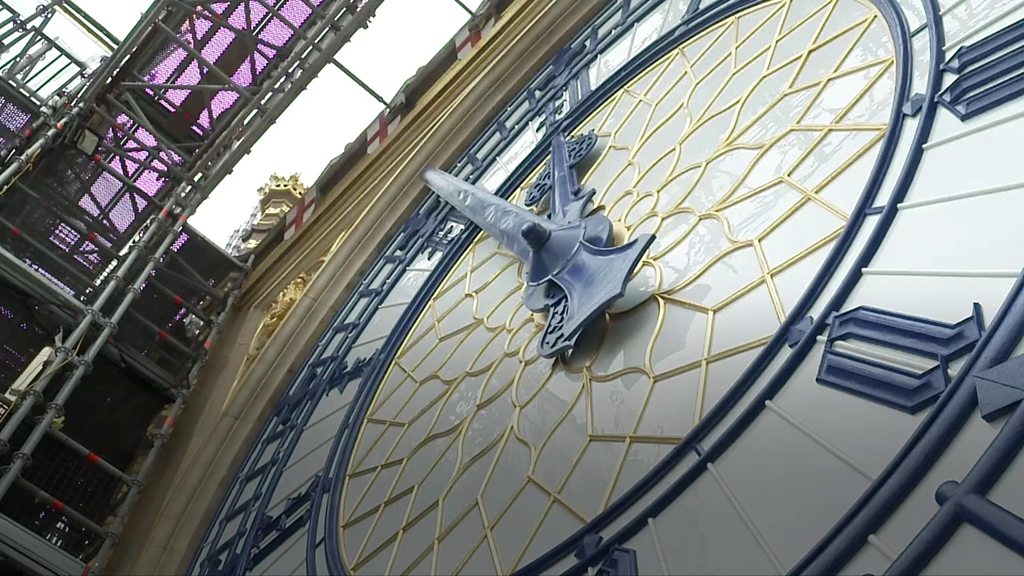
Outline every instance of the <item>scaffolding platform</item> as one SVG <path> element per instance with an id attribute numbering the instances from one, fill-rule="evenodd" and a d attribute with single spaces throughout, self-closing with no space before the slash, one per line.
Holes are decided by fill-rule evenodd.
<path id="1" fill-rule="evenodd" d="M 339 1 L 311 0 L 157 0 L 121 43 L 70 0 L 46 0 L 31 14 L 20 14 L 0 0 L 0 380 L 0 468 L 0 556 L 5 567 L 16 573 L 78 573 L 102 569 L 159 451 L 165 443 L 249 268 L 188 226 L 188 217 L 355 32 L 367 25 L 382 0 Z M 47 25 L 63 17 L 90 33 L 102 49 L 98 58 L 78 59 L 47 33 Z"/>

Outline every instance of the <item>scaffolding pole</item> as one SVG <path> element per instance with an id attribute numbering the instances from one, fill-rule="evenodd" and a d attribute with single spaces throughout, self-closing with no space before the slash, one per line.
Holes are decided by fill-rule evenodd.
<path id="1" fill-rule="evenodd" d="M 130 484 L 131 478 L 125 473 L 98 455 L 68 436 L 57 430 L 51 428 L 48 432 L 50 436 L 89 462 L 108 474 L 118 479 L 125 484 Z"/>
<path id="2" fill-rule="evenodd" d="M 348 2 L 331 2 L 323 20 L 309 30 L 296 36 L 305 42 L 293 49 L 291 53 L 277 68 L 278 80 L 266 83 L 260 91 L 252 98 L 251 105 L 255 115 L 240 112 L 218 140 L 205 148 L 210 158 L 208 162 L 199 162 L 196 171 L 202 173 L 202 179 L 196 191 L 205 195 L 213 189 L 248 152 L 255 143 L 279 118 L 284 111 L 312 81 L 324 67 L 330 64 L 338 50 L 360 29 L 368 24 L 371 17 L 385 0 L 366 0 L 354 15 L 350 16 L 343 26 L 335 22 L 347 13 Z M 287 88 L 280 87 L 286 81 Z"/>
<path id="3" fill-rule="evenodd" d="M 43 391 L 64 365 L 73 360 L 74 351 L 96 321 L 105 324 L 97 344 L 103 344 L 116 327 L 116 323 L 102 318 L 100 310 L 114 295 L 118 287 L 124 285 L 126 275 L 142 255 L 148 243 L 152 241 L 163 227 L 156 221 L 146 232 L 141 241 L 135 244 L 110 278 L 104 289 L 85 311 L 85 316 L 65 340 L 58 339 L 55 343 L 55 356 L 50 366 L 33 384 L 20 403 L 18 408 L 11 414 L 0 431 L 0 454 L 10 450 L 10 440 L 18 427 L 29 415 L 35 405 L 43 400 Z M 19 472 L 24 466 L 26 457 L 37 444 L 42 433 L 34 434 L 35 439 L 26 453 L 25 446 L 14 455 L 15 464 L 12 468 Z M 63 410 L 62 401 L 48 405 L 47 414 L 44 418 L 49 426 L 56 414 L 57 409 Z M 9 471 L 0 478 L 0 500 L 10 487 Z M 88 367 L 81 363 L 76 370 L 75 386 Z M 163 209 L 162 214 L 169 214 L 169 206 L 173 206 L 173 200 L 168 200 L 168 206 Z M 89 350 L 97 353 L 102 346 L 93 345 Z M 130 292 L 129 303 L 134 297 L 135 292 Z"/>
<path id="4" fill-rule="evenodd" d="M 27 491 L 35 498 L 44 501 L 55 511 L 65 515 L 97 535 L 103 535 L 103 528 L 76 510 L 67 506 L 60 500 L 51 495 L 44 490 L 25 480 L 19 477 L 16 482 L 21 488 Z"/>
<path id="5" fill-rule="evenodd" d="M 135 477 L 131 479 L 129 491 L 124 500 L 117 510 L 113 521 L 104 533 L 104 541 L 97 555 L 90 564 L 93 571 L 99 573 L 120 537 L 125 525 L 127 518 L 141 494 L 145 481 L 155 462 L 159 452 L 169 439 L 175 421 L 183 409 L 189 393 L 197 381 L 199 372 L 208 357 L 204 355 L 193 367 L 188 376 L 187 385 L 178 391 L 178 395 L 160 429 L 154 436 L 153 444 Z M 233 308 L 241 289 L 232 292 L 224 309 L 215 321 L 208 340 L 212 344 L 216 342 L 223 330 L 224 323 L 228 315 Z M 251 265 L 253 258 L 249 257 L 247 268 Z"/>
<path id="6" fill-rule="evenodd" d="M 45 149 L 53 145 L 64 133 L 66 127 L 71 122 L 84 110 L 85 104 L 80 102 L 73 107 L 59 119 L 21 154 L 12 159 L 10 163 L 0 174 L 0 195 L 8 188 L 32 163 L 37 156 Z M 45 105 L 42 109 L 43 116 L 58 114 L 61 110 L 65 109 L 78 93 L 85 88 L 86 82 L 84 78 L 75 89 L 68 94 L 57 97 L 52 105 Z M 28 132 L 29 137 L 32 133 L 31 128 Z"/>
<path id="7" fill-rule="evenodd" d="M 12 454 L 12 464 L 0 477 L 0 500 L 6 495 L 14 481 L 31 461 L 31 455 L 56 418 L 63 415 L 64 405 L 92 367 L 92 363 L 99 354 L 134 300 L 141 294 L 141 290 L 161 257 L 174 241 L 184 224 L 184 218 L 179 218 L 153 255 L 149 258 L 129 287 L 114 313 L 107 319 L 103 319 L 99 311 L 101 303 L 88 311 L 72 334 L 73 343 L 62 346 L 46 376 L 37 381 L 17 412 L 0 433 L 0 440 L 8 442 L 17 424 L 24 420 L 33 405 L 42 399 L 42 390 L 68 359 L 76 367 L 58 392 L 52 402 L 48 403 L 41 419 L 36 423 L 29 436 L 18 450 Z M 122 270 L 127 270 L 135 261 L 129 256 L 111 279 L 97 301 L 105 302 L 124 281 Z M 69 346 L 78 346 L 95 320 L 101 320 L 103 328 L 84 354 L 73 356 Z M 145 250 L 146 243 L 138 243 L 131 251 L 136 260 Z M 152 225 L 147 235 L 164 227 L 158 222 Z M 170 217 L 170 212 L 166 210 L 161 213 L 166 220 Z"/>

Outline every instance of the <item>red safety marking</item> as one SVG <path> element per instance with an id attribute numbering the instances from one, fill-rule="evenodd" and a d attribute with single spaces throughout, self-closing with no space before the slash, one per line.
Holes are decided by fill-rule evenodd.
<path id="1" fill-rule="evenodd" d="M 184 304 L 184 299 L 177 295 L 176 294 L 172 294 L 172 299 L 175 304 L 180 306 Z"/>
<path id="2" fill-rule="evenodd" d="M 174 422 L 175 421 L 173 416 L 168 416 L 165 422 L 165 427 L 169 429 L 173 428 Z"/>
<path id="3" fill-rule="evenodd" d="M 92 160 L 94 163 L 98 163 L 102 161 L 102 159 L 101 155 L 97 154 L 95 154 L 92 156 Z"/>
<path id="4" fill-rule="evenodd" d="M 31 128 L 28 128 L 23 131 L 23 136 L 27 138 L 32 136 L 33 132 Z"/>
<path id="5" fill-rule="evenodd" d="M 481 27 L 471 31 L 468 26 L 456 33 L 454 40 L 458 60 L 466 59 L 480 42 L 483 37 L 490 31 L 494 24 L 494 20 L 492 18 Z"/>
<path id="6" fill-rule="evenodd" d="M 162 208 L 160 212 L 160 217 L 162 218 L 166 218 L 170 216 L 170 211 L 166 208 Z"/>
<path id="7" fill-rule="evenodd" d="M 183 224 L 187 222 L 188 216 L 183 214 L 179 218 L 179 222 Z"/>
<path id="8" fill-rule="evenodd" d="M 293 236 L 303 227 L 306 222 L 312 218 L 316 209 L 317 201 L 316 189 L 307 192 L 300 202 L 296 204 L 286 216 L 286 225 L 284 237 L 286 241 Z"/>
<path id="9" fill-rule="evenodd" d="M 98 455 L 92 452 L 89 452 L 86 456 L 86 460 L 91 464 L 97 464 L 101 459 Z"/>
<path id="10" fill-rule="evenodd" d="M 210 350 L 212 348 L 213 344 L 213 340 L 212 339 L 209 339 L 205 340 L 204 345 L 203 345 L 206 350 Z"/>
<path id="11" fill-rule="evenodd" d="M 89 576 L 89 575 L 91 571 L 91 564 L 86 564 L 82 572 L 81 576 Z"/>
<path id="12" fill-rule="evenodd" d="M 18 227 L 12 226 L 11 228 L 11 232 L 14 237 L 19 237 L 22 235 L 22 231 Z"/>
<path id="13" fill-rule="evenodd" d="M 379 115 L 367 132 L 367 153 L 372 154 L 381 146 L 393 131 L 397 129 L 397 125 L 401 118 L 400 116 L 396 116 L 395 121 L 389 122 L 387 115 L 387 109 Z M 393 130 L 392 125 L 396 125 Z"/>
<path id="14" fill-rule="evenodd" d="M 162 342 L 167 340 L 169 338 L 169 334 L 166 332 L 162 330 L 161 329 L 158 333 L 158 340 Z"/>
<path id="15" fill-rule="evenodd" d="M 86 239 L 91 242 L 93 242 L 96 240 L 97 236 L 95 232 L 88 232 L 86 236 Z"/>
<path id="16" fill-rule="evenodd" d="M 482 36 L 480 30 L 476 30 L 466 33 L 460 31 L 461 39 L 457 39 L 456 46 L 457 55 L 459 59 L 463 59 L 468 55 L 468 51 L 477 45 L 480 41 Z"/>
<path id="17" fill-rule="evenodd" d="M 55 511 L 59 512 L 64 509 L 65 505 L 62 501 L 55 499 L 51 502 L 51 506 Z"/>
<path id="18" fill-rule="evenodd" d="M 63 131 L 65 127 L 65 123 L 63 121 L 59 121 L 56 125 L 56 129 L 60 131 Z"/>

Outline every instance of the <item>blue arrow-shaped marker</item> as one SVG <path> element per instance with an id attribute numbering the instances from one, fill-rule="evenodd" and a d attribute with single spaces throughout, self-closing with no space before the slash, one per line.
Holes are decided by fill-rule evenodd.
<path id="1" fill-rule="evenodd" d="M 979 372 L 970 376 L 976 388 L 980 413 L 985 420 L 990 422 L 1001 417 L 1006 414 L 1017 404 L 1024 400 L 1024 356 L 1018 356 L 1003 363 Z"/>

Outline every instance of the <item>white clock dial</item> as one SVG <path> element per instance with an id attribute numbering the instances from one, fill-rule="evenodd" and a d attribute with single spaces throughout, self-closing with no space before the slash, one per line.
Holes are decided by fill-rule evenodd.
<path id="1" fill-rule="evenodd" d="M 579 176 L 583 187 L 597 189 L 596 206 L 618 225 L 622 240 L 647 232 L 658 235 L 623 299 L 590 328 L 570 358 L 551 361 L 537 356 L 537 341 L 544 323 L 522 305 L 522 264 L 488 237 L 479 237 L 440 286 L 398 352 L 369 407 L 351 455 L 340 508 L 342 557 L 351 573 L 510 573 L 580 528 L 650 470 L 702 418 L 773 335 L 842 230 L 876 160 L 892 108 L 896 66 L 888 26 L 872 5 L 854 0 L 779 0 L 765 2 L 713 25 L 646 68 L 573 131 L 598 134 L 597 151 Z"/>

